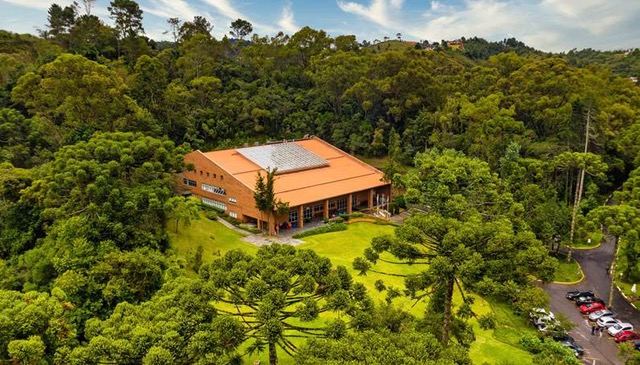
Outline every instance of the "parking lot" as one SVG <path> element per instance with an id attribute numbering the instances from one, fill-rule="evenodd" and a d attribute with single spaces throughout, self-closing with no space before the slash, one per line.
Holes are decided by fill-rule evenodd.
<path id="1" fill-rule="evenodd" d="M 573 255 L 582 267 L 586 278 L 580 283 L 575 285 L 547 284 L 543 286 L 551 297 L 550 310 L 557 314 L 562 313 L 577 326 L 569 333 L 585 350 L 585 354 L 582 359 L 587 364 L 624 364 L 617 356 L 618 347 L 611 336 L 606 331 L 601 335 L 591 336 L 591 324 L 586 317 L 580 313 L 575 303 L 565 298 L 566 292 L 574 290 L 592 290 L 598 297 L 608 301 L 609 295 L 610 279 L 607 273 L 607 268 L 610 264 L 613 256 L 613 246 L 612 242 L 606 242 L 597 249 L 574 251 Z M 634 308 L 615 289 L 612 310 L 618 314 L 617 318 L 633 324 L 636 331 L 640 331 L 640 312 Z"/>

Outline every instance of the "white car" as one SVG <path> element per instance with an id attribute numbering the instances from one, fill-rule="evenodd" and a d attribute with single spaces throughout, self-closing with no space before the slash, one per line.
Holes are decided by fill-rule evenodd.
<path id="1" fill-rule="evenodd" d="M 633 325 L 629 323 L 618 323 L 608 328 L 607 332 L 608 330 L 609 335 L 614 336 L 619 333 L 626 330 L 633 331 Z"/>
<path id="2" fill-rule="evenodd" d="M 594 322 L 601 318 L 602 317 L 610 317 L 614 318 L 617 316 L 614 312 L 604 309 L 606 310 L 601 310 L 591 313 L 588 317 L 590 321 Z"/>
<path id="3" fill-rule="evenodd" d="M 602 328 L 603 327 L 607 328 L 614 325 L 621 323 L 620 321 L 614 318 L 610 317 L 600 317 L 596 322 L 597 326 Z"/>
<path id="4" fill-rule="evenodd" d="M 553 313 L 543 308 L 533 308 L 529 314 L 535 327 L 540 331 L 546 331 L 553 327 L 557 325 L 557 322 Z"/>

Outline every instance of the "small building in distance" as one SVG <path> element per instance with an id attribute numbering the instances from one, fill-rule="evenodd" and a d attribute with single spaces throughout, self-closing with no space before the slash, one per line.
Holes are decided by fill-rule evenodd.
<path id="1" fill-rule="evenodd" d="M 348 214 L 355 210 L 372 209 L 387 210 L 391 192 L 390 183 L 384 181 L 382 172 L 324 141 L 314 136 L 307 138 L 248 147 L 207 152 L 193 151 L 185 156 L 185 162 L 189 168 L 181 176 L 182 186 L 201 200 L 203 204 L 223 210 L 230 216 L 246 223 L 254 223 L 260 228 L 270 220 L 269 232 L 274 233 L 276 221 L 284 226 L 299 228 L 312 221 L 325 219 L 344 213 Z M 287 217 L 275 217 L 275 212 L 271 212 L 270 219 L 256 208 L 254 197 L 255 187 L 259 171 L 263 176 L 275 168 L 276 172 L 274 185 L 275 199 L 288 203 L 290 209 Z"/>

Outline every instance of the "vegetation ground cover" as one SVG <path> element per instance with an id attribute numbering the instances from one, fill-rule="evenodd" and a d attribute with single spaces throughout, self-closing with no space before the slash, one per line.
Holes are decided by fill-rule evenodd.
<path id="1" fill-rule="evenodd" d="M 410 273 L 418 270 L 417 265 L 399 265 L 384 261 L 395 261 L 389 254 L 382 254 L 381 259 L 366 276 L 360 276 L 352 267 L 353 258 L 360 256 L 373 237 L 385 234 L 392 234 L 395 227 L 362 222 L 349 224 L 346 231 L 334 232 L 306 237 L 300 248 L 312 249 L 320 255 L 330 258 L 334 266 L 342 265 L 346 267 L 356 280 L 366 286 L 372 298 L 377 302 L 384 302 L 387 292 L 374 289 L 376 280 L 383 280 L 386 286 L 402 289 L 404 285 L 404 279 L 398 275 Z M 478 316 L 493 312 L 498 324 L 494 330 L 482 330 L 475 319 L 471 320 L 476 336 L 476 340 L 471 347 L 470 355 L 475 363 L 498 363 L 508 361 L 524 364 L 531 364 L 531 355 L 519 347 L 518 342 L 522 335 L 533 331 L 527 324 L 525 319 L 514 314 L 507 304 L 493 302 L 477 297 L 473 309 Z M 221 255 L 232 249 L 239 249 L 253 254 L 257 251 L 257 247 L 244 242 L 241 235 L 217 222 L 203 218 L 186 227 L 181 227 L 178 233 L 171 236 L 173 246 L 179 255 L 186 259 L 202 244 L 204 249 L 203 260 L 206 264 L 216 258 L 219 250 Z M 416 303 L 405 297 L 394 298 L 393 303 L 418 316 L 422 314 L 425 308 L 425 302 Z M 279 357 L 282 364 L 291 364 L 294 360 L 279 349 Z M 249 358 L 267 362 L 267 351 Z M 331 313 L 325 313 L 318 321 L 323 322 L 332 317 Z M 301 339 L 297 344 L 301 344 L 305 341 Z M 458 293 L 456 300 L 460 299 Z"/>
<path id="2" fill-rule="evenodd" d="M 583 277 L 580 266 L 575 259 L 572 258 L 570 261 L 567 261 L 566 257 L 562 256 L 563 257 L 558 257 L 558 261 L 559 265 L 555 273 L 554 280 L 556 282 L 574 282 L 579 280 Z"/>

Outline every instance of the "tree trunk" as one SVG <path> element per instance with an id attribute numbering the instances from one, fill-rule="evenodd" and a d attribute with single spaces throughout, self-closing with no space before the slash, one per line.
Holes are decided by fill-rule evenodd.
<path id="1" fill-rule="evenodd" d="M 278 363 L 278 361 L 276 349 L 276 344 L 274 343 L 269 343 L 269 364 L 272 365 L 277 365 Z"/>
<path id="2" fill-rule="evenodd" d="M 445 346 L 448 345 L 450 328 L 451 324 L 452 308 L 452 303 L 453 291 L 454 279 L 450 278 L 446 283 L 445 294 L 444 310 L 443 319 L 443 324 L 442 341 Z"/>

